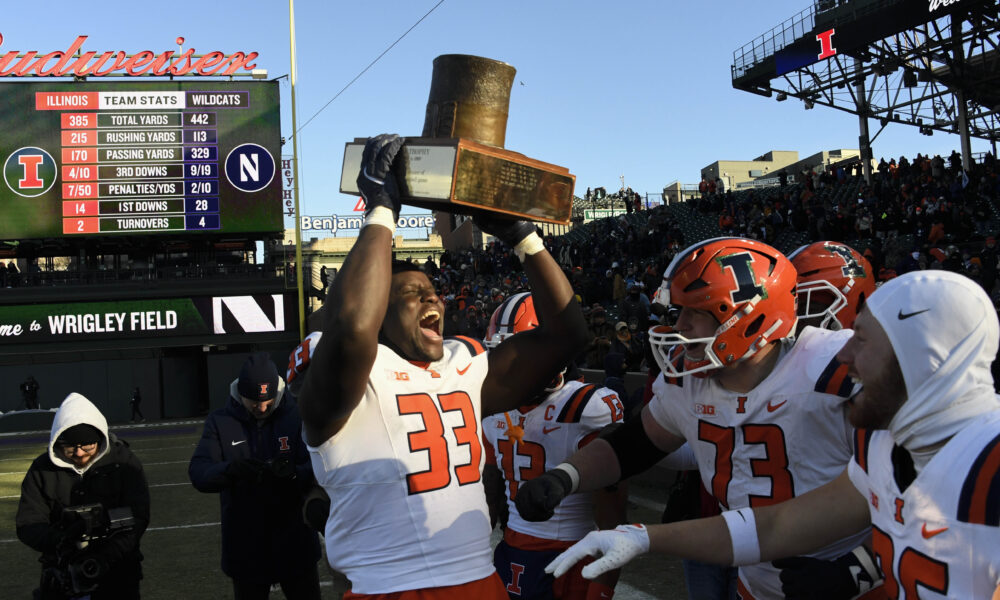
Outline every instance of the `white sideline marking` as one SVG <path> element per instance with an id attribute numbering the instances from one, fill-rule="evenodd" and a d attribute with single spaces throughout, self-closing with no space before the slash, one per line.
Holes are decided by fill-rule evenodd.
<path id="1" fill-rule="evenodd" d="M 182 525 L 175 526 L 153 527 L 147 528 L 145 532 L 156 531 L 182 529 L 206 527 L 215 526 L 221 525 L 221 522 L 212 522 L 210 523 L 205 523 Z"/>

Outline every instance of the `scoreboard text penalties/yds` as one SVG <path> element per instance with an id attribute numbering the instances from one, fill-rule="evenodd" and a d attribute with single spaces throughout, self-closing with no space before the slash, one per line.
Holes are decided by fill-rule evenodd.
<path id="1" fill-rule="evenodd" d="M 246 91 L 149 91 L 35 92 L 35 110 L 61 110 L 61 186 L 63 233 L 68 235 L 122 232 L 204 231 L 221 229 L 219 203 L 220 183 L 217 111 L 249 108 L 250 94 Z"/>

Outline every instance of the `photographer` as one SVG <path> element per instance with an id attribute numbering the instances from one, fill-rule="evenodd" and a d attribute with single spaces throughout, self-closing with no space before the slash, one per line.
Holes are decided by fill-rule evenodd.
<path id="1" fill-rule="evenodd" d="M 232 382 L 228 404 L 210 414 L 189 466 L 189 476 L 195 488 L 205 493 L 220 493 L 222 530 L 222 571 L 233 580 L 235 600 L 268 598 L 271 583 L 279 583 L 288 600 L 320 599 L 317 565 L 320 555 L 317 533 L 303 522 L 303 498 L 314 482 L 309 456 L 301 437 L 302 425 L 294 398 L 285 395 L 285 384 L 267 353 L 261 352 L 249 356 L 243 365 L 238 379 Z"/>
<path id="2" fill-rule="evenodd" d="M 141 463 L 124 441 L 109 433 L 106 419 L 87 398 L 72 392 L 63 402 L 54 418 L 48 451 L 34 460 L 24 478 L 16 519 L 17 536 L 25 544 L 42 553 L 42 580 L 36 598 L 59 599 L 89 594 L 92 600 L 140 598 L 141 571 L 139 541 L 149 522 L 150 502 L 148 487 Z"/>

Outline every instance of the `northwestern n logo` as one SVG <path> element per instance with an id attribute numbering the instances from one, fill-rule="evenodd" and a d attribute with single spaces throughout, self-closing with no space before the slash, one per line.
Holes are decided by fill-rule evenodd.
<path id="1" fill-rule="evenodd" d="M 259 145 L 251 143 L 245 143 L 233 149 L 226 158 L 225 165 L 225 174 L 230 183 L 236 188 L 245 192 L 257 192 L 267 187 L 271 182 L 277 170 L 275 160 L 267 150 Z"/>

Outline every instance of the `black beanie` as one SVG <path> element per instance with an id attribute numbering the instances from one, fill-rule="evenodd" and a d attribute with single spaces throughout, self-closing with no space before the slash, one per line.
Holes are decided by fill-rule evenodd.
<path id="1" fill-rule="evenodd" d="M 98 443 L 104 438 L 99 429 L 89 424 L 78 424 L 67 429 L 61 433 L 57 440 L 57 444 L 70 445 L 84 445 Z"/>
<path id="2" fill-rule="evenodd" d="M 248 357 L 242 367 L 238 381 L 237 388 L 239 394 L 251 401 L 258 402 L 270 400 L 276 397 L 279 383 L 279 376 L 275 365 L 266 352 L 258 352 Z"/>

